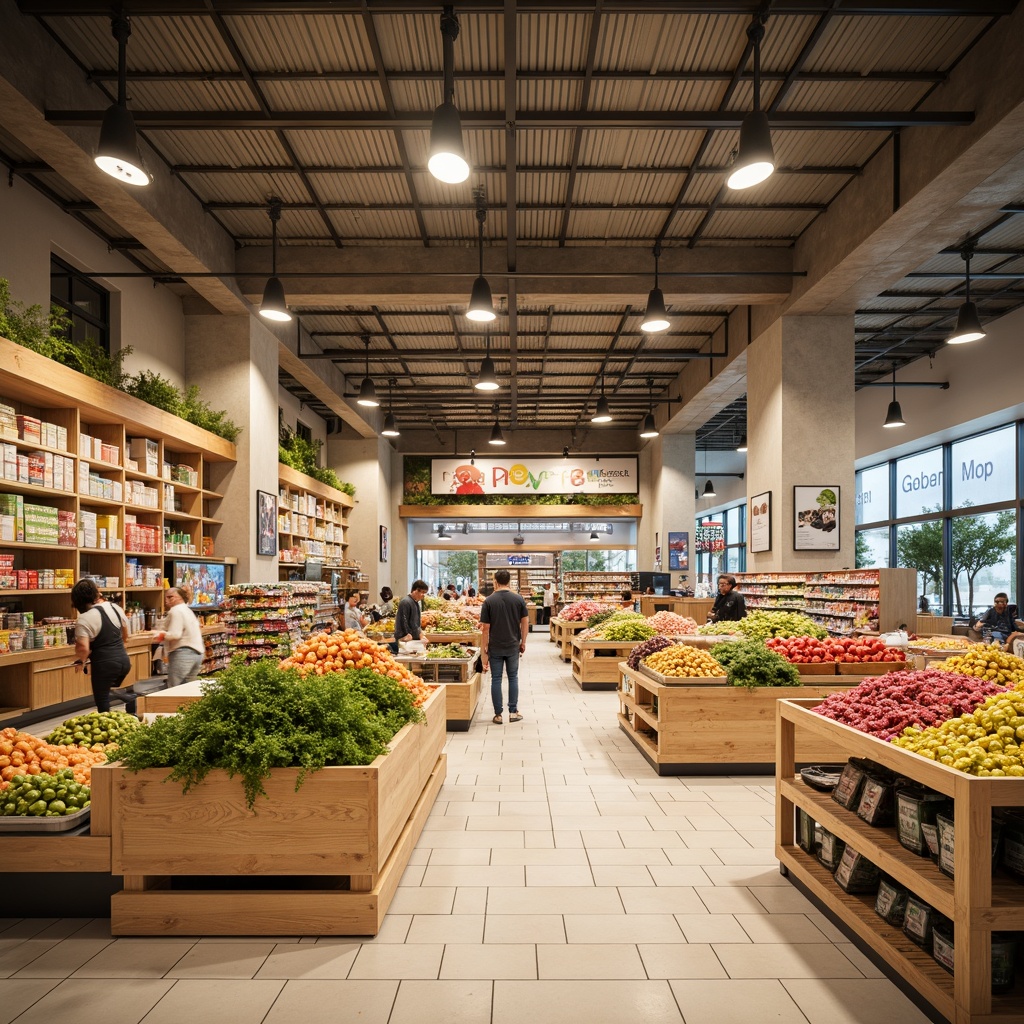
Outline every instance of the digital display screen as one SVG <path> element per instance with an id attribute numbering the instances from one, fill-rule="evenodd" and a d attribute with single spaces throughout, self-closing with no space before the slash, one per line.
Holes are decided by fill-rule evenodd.
<path id="1" fill-rule="evenodd" d="M 225 564 L 197 561 L 175 561 L 174 566 L 174 575 L 173 586 L 178 587 L 189 587 L 193 594 L 189 607 L 198 608 L 220 605 L 223 601 L 226 587 L 226 568 Z"/>

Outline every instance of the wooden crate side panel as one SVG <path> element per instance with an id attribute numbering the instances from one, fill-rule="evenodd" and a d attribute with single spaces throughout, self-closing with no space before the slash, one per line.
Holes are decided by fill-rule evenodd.
<path id="1" fill-rule="evenodd" d="M 481 673 L 473 673 L 466 682 L 456 683 L 452 682 L 444 684 L 447 710 L 446 714 L 447 720 L 458 721 L 472 720 L 479 699 L 481 687 Z"/>
<path id="2" fill-rule="evenodd" d="M 445 687 L 441 685 L 424 707 L 427 719 L 419 750 L 420 757 L 419 778 L 421 790 L 435 769 L 437 761 L 443 751 L 447 736 L 447 720 L 450 714 L 447 702 L 447 692 Z"/>
<path id="3" fill-rule="evenodd" d="M 170 697 L 163 695 L 158 692 L 143 698 L 145 702 L 144 709 L 146 713 L 162 713 L 171 714 L 177 712 L 180 708 L 197 702 L 202 699 L 200 695 Z"/>
<path id="4" fill-rule="evenodd" d="M 113 766 L 107 765 L 93 766 L 91 773 L 90 812 L 90 834 L 94 836 L 111 836 Z"/>
<path id="5" fill-rule="evenodd" d="M 307 777 L 299 791 L 294 792 L 299 769 L 276 769 L 265 785 L 268 798 L 259 797 L 253 813 L 246 808 L 241 781 L 217 769 L 187 795 L 182 793 L 180 783 L 164 782 L 168 771 L 159 768 L 133 774 L 115 767 L 112 791 L 112 857 L 114 873 L 143 875 L 318 874 L 367 873 L 376 870 L 372 862 L 371 791 L 378 781 L 375 767 L 328 767 Z"/>

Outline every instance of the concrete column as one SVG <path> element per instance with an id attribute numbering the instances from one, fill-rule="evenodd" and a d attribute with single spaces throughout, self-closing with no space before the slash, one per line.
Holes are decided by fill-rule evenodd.
<path id="1" fill-rule="evenodd" d="M 644 511 L 638 530 L 638 569 L 645 571 L 669 571 L 668 532 L 688 532 L 690 541 L 690 564 L 693 565 L 693 547 L 695 536 L 694 500 L 695 438 L 694 434 L 667 434 L 651 440 L 640 452 L 640 496 Z M 654 561 L 657 543 L 662 547 L 662 562 L 659 570 Z M 680 574 L 692 577 L 692 569 L 682 573 L 673 572 L 671 582 L 674 588 L 678 583 Z"/>
<path id="2" fill-rule="evenodd" d="M 214 540 L 216 557 L 236 557 L 238 561 L 232 572 L 233 582 L 276 582 L 278 578 L 278 556 L 260 556 L 256 554 L 257 490 L 279 494 L 277 447 L 278 340 L 253 316 L 190 315 L 185 317 L 185 355 L 186 381 L 200 383 L 203 398 L 215 408 L 225 408 L 229 417 L 243 429 L 236 443 L 238 460 L 232 468 L 214 464 L 214 487 L 224 495 L 216 514 L 223 521 Z"/>
<path id="3" fill-rule="evenodd" d="M 334 470 L 342 480 L 352 483 L 356 487 L 355 504 L 349 513 L 348 556 L 362 562 L 362 571 L 369 576 L 368 588 L 370 604 L 377 601 L 381 586 L 390 586 L 396 595 L 401 596 L 408 592 L 404 564 L 398 564 L 400 555 L 397 532 L 402 527 L 391 499 L 393 448 L 386 438 L 366 439 L 334 436 L 328 438 L 326 449 L 327 465 Z M 388 563 L 380 563 L 380 526 L 387 527 L 389 542 Z"/>
<path id="4" fill-rule="evenodd" d="M 748 571 L 810 571 L 854 567 L 854 469 L 855 447 L 854 334 L 852 316 L 816 317 L 783 317 L 755 339 L 747 354 L 748 392 L 747 434 L 749 438 L 747 496 L 771 491 L 772 551 L 748 555 Z M 840 510 L 839 549 L 835 551 L 794 551 L 794 486 L 820 486 L 839 485 Z"/>

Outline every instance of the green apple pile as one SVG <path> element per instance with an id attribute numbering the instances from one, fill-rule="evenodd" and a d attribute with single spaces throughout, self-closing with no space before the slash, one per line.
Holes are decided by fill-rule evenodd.
<path id="1" fill-rule="evenodd" d="M 97 744 L 117 743 L 127 733 L 139 727 L 139 719 L 129 713 L 118 711 L 95 712 L 71 718 L 53 730 L 46 739 L 51 744 L 58 746 L 77 746 L 90 747 Z"/>
<path id="2" fill-rule="evenodd" d="M 78 812 L 90 804 L 90 787 L 76 783 L 71 769 L 62 769 L 55 774 L 21 775 L 14 776 L 5 790 L 0 795 L 0 813 L 4 816 L 18 816 L 53 817 L 64 816 Z"/>

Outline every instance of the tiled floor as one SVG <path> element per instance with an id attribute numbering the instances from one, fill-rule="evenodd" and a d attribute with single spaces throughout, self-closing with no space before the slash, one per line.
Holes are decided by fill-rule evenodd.
<path id="1" fill-rule="evenodd" d="M 0 1023 L 45 1024 L 86 1014 L 107 1024 L 175 1024 L 182 1020 L 236 1024 L 558 1024 L 576 1019 L 592 1024 L 761 1024 L 874 1024 L 882 1019 L 921 1024 L 927 1019 L 780 875 L 773 857 L 773 788 L 771 778 L 658 778 L 617 727 L 613 692 L 581 693 L 545 635 L 534 634 L 522 666 L 521 723 L 493 725 L 486 695 L 470 732 L 449 736 L 449 774 L 380 935 L 373 939 L 110 939 L 106 920 L 0 920 Z"/>

